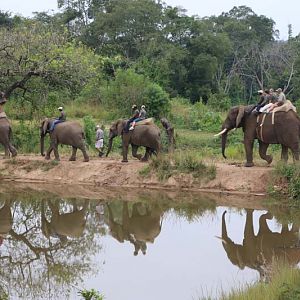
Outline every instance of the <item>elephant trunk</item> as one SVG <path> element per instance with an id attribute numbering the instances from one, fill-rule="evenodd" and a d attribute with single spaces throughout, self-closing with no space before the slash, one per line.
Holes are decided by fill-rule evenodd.
<path id="1" fill-rule="evenodd" d="M 43 156 L 45 156 L 44 151 L 44 135 L 41 135 L 40 140 L 41 154 Z"/>
<path id="2" fill-rule="evenodd" d="M 109 141 L 108 147 L 106 155 L 106 158 L 108 156 L 111 150 L 113 141 L 113 138 L 110 138 Z"/>
<path id="3" fill-rule="evenodd" d="M 225 159 L 227 158 L 225 154 L 225 151 L 227 139 L 227 130 L 226 132 L 222 134 L 222 154 Z"/>

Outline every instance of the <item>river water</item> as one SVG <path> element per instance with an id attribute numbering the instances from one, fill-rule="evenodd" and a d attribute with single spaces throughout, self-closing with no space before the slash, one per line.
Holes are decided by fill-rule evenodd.
<path id="1" fill-rule="evenodd" d="M 145 193 L 131 201 L 123 201 L 122 194 L 97 200 L 61 197 L 42 191 L 38 192 L 14 190 L 0 193 L 0 294 L 7 293 L 11 299 L 81 299 L 77 292 L 84 289 L 94 289 L 102 293 L 107 300 L 166 300 L 200 299 L 206 296 L 217 298 L 233 289 L 242 288 L 259 280 L 267 281 L 271 263 L 274 258 L 284 258 L 292 265 L 297 265 L 300 260 L 298 228 L 293 222 L 293 214 L 287 209 L 269 210 L 224 206 L 206 196 L 192 195 L 173 199 L 163 194 Z"/>

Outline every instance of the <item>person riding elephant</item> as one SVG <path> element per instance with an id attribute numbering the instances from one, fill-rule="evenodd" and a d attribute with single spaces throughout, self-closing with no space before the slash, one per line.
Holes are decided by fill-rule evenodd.
<path id="1" fill-rule="evenodd" d="M 4 106 L 7 101 L 6 96 L 4 92 L 0 92 L 0 143 L 4 146 L 5 154 L 5 158 L 9 158 L 11 154 L 13 158 L 14 157 L 17 156 L 17 151 L 11 142 L 12 138 L 12 131 L 11 124 L 5 112 L 4 111 Z"/>
<path id="2" fill-rule="evenodd" d="M 261 158 L 265 160 L 270 164 L 272 161 L 272 156 L 266 154 L 269 144 L 281 144 L 282 150 L 281 159 L 287 162 L 288 158 L 288 147 L 292 151 L 294 160 L 299 160 L 299 147 L 300 125 L 300 119 L 296 112 L 292 108 L 287 111 L 277 111 L 277 113 L 258 116 L 253 111 L 254 105 L 244 106 L 233 106 L 228 113 L 226 118 L 222 125 L 222 131 L 214 136 L 222 135 L 222 154 L 225 159 L 225 150 L 228 132 L 233 129 L 242 127 L 244 133 L 244 137 L 243 141 L 246 154 L 246 160 L 245 167 L 253 167 L 253 148 L 254 140 L 258 138 L 259 146 L 259 153 Z"/>
<path id="3" fill-rule="evenodd" d="M 59 107 L 58 110 L 60 113 L 59 117 L 55 119 L 52 123 L 50 127 L 50 132 L 52 132 L 57 124 L 61 123 L 66 121 L 66 114 L 63 109 L 63 107 Z"/>
<path id="4" fill-rule="evenodd" d="M 160 150 L 161 143 L 160 134 L 160 130 L 157 126 L 153 124 L 137 125 L 134 131 L 124 132 L 124 128 L 126 128 L 128 121 L 120 119 L 112 124 L 110 128 L 109 137 L 109 143 L 106 155 L 107 157 L 110 152 L 112 147 L 113 139 L 117 136 L 122 136 L 122 140 L 123 158 L 122 162 L 128 162 L 127 156 L 129 144 L 131 144 L 132 148 L 132 156 L 137 158 L 146 162 L 152 153 L 158 154 Z M 146 147 L 146 151 L 143 157 L 139 154 L 137 152 L 139 146 Z"/>
<path id="5" fill-rule="evenodd" d="M 293 224 L 290 230 L 287 224 L 282 225 L 281 232 L 272 232 L 267 224 L 267 220 L 273 219 L 271 213 L 266 213 L 260 216 L 258 233 L 255 235 L 254 231 L 253 216 L 253 209 L 246 209 L 246 221 L 244 229 L 244 236 L 242 244 L 236 244 L 228 236 L 225 216 L 226 214 L 226 210 L 222 215 L 222 244 L 230 261 L 241 269 L 248 267 L 258 271 L 262 280 L 268 280 L 268 268 L 272 263 L 274 258 L 286 260 L 290 265 L 295 265 L 299 263 L 300 259 L 300 248 L 298 247 L 299 239 L 298 234 L 299 226 Z"/>
<path id="6" fill-rule="evenodd" d="M 42 121 L 40 129 L 40 133 L 41 155 L 45 157 L 45 159 L 50 159 L 50 155 L 52 151 L 54 151 L 55 159 L 59 161 L 60 160 L 58 150 L 58 145 L 61 144 L 68 145 L 72 146 L 72 154 L 69 160 L 75 162 L 76 158 L 77 149 L 80 149 L 82 151 L 85 163 L 89 161 L 89 157 L 86 150 L 85 143 L 85 138 L 84 131 L 82 127 L 78 122 L 72 121 L 67 121 L 60 123 L 55 126 L 54 130 L 50 132 L 50 128 L 53 121 L 47 118 Z M 44 151 L 44 138 L 48 132 L 50 136 L 50 146 L 47 151 L 45 156 Z"/>
<path id="7" fill-rule="evenodd" d="M 42 230 L 45 237 L 59 237 L 62 242 L 66 241 L 68 237 L 73 238 L 78 238 L 82 236 L 85 226 L 86 222 L 87 210 L 89 203 L 87 200 L 84 203 L 82 208 L 78 210 L 78 206 L 75 199 L 73 200 L 72 207 L 72 211 L 67 213 L 60 213 L 60 204 L 59 200 L 55 200 L 54 203 L 50 200 L 46 201 L 46 200 L 42 202 L 41 218 Z M 47 203 L 51 211 L 51 217 L 50 221 L 47 220 L 46 215 L 46 205 Z"/>

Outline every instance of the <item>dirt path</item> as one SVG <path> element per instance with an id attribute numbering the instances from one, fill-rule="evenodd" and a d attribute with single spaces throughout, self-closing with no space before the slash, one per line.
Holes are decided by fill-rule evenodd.
<path id="1" fill-rule="evenodd" d="M 14 160 L 0 160 L 0 172 L 2 180 L 11 180 L 21 182 L 54 184 L 57 186 L 67 185 L 103 187 L 130 187 L 160 189 L 179 190 L 225 192 L 240 194 L 250 193 L 255 194 L 265 194 L 272 167 L 259 167 L 247 168 L 239 166 L 221 163 L 216 163 L 217 175 L 215 179 L 211 181 L 201 180 L 200 182 L 196 180 L 189 174 L 182 174 L 170 177 L 166 182 L 160 182 L 154 174 L 147 177 L 142 177 L 138 172 L 144 168 L 145 164 L 135 160 L 132 160 L 127 163 L 122 163 L 118 160 L 106 158 L 99 159 L 94 157 L 89 162 L 85 163 L 79 160 L 75 162 L 68 161 L 67 157 L 63 157 L 60 163 L 56 163 L 52 161 L 45 161 L 43 157 L 32 155 L 20 155 Z"/>

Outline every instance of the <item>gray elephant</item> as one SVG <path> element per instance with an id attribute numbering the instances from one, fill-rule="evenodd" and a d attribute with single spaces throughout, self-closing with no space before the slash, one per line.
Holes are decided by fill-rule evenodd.
<path id="1" fill-rule="evenodd" d="M 82 209 L 79 210 L 76 203 L 76 200 L 73 201 L 73 211 L 68 213 L 60 213 L 60 207 L 58 199 L 53 203 L 51 200 L 47 201 L 51 211 L 51 218 L 50 222 L 47 220 L 45 210 L 45 201 L 42 202 L 41 222 L 42 226 L 42 232 L 48 239 L 50 236 L 59 237 L 61 241 L 65 241 L 69 237 L 74 238 L 78 238 L 82 236 L 85 227 L 87 210 L 89 202 L 87 201 L 84 202 Z"/>
<path id="2" fill-rule="evenodd" d="M 0 143 L 4 146 L 5 152 L 5 157 L 8 158 L 10 157 L 10 153 L 14 158 L 17 154 L 17 151 L 13 145 L 12 146 L 11 140 L 12 136 L 12 132 L 11 125 L 4 112 L 1 112 L 0 115 Z"/>
<path id="3" fill-rule="evenodd" d="M 281 232 L 273 232 L 268 228 L 267 220 L 273 219 L 271 213 L 266 213 L 259 217 L 259 229 L 256 236 L 254 232 L 253 221 L 253 210 L 249 209 L 246 212 L 246 221 L 244 231 L 244 238 L 242 244 L 235 244 L 228 236 L 225 217 L 226 211 L 222 214 L 222 243 L 225 250 L 230 261 L 241 269 L 247 267 L 259 271 L 261 281 L 269 281 L 269 267 L 272 263 L 274 258 L 283 259 L 291 265 L 297 265 L 300 261 L 300 249 L 298 246 L 299 239 L 298 234 L 299 226 L 293 224 L 290 230 L 287 225 L 282 225 L 282 229 Z"/>
<path id="4" fill-rule="evenodd" d="M 275 113 L 273 125 L 273 118 L 272 114 L 261 114 L 258 116 L 253 112 L 254 106 L 251 105 L 247 106 L 236 106 L 231 108 L 222 126 L 222 131 L 215 135 L 222 135 L 222 154 L 225 159 L 225 150 L 228 132 L 233 129 L 243 127 L 244 139 L 243 141 L 246 154 L 246 160 L 245 167 L 253 167 L 253 144 L 255 139 L 258 139 L 259 145 L 259 154 L 261 158 L 265 160 L 270 164 L 272 161 L 272 155 L 267 155 L 267 151 L 269 144 L 281 144 L 282 150 L 281 159 L 287 162 L 288 158 L 288 149 L 291 149 L 294 160 L 299 160 L 299 148 L 300 126 L 300 117 L 292 110 L 285 112 L 281 111 Z"/>
<path id="5" fill-rule="evenodd" d="M 49 133 L 51 141 L 50 146 L 46 153 L 46 159 L 50 159 L 50 155 L 52 151 L 54 151 L 55 159 L 59 161 L 58 145 L 61 144 L 68 145 L 72 146 L 72 154 L 69 160 L 72 161 L 76 161 L 76 155 L 77 149 L 81 150 L 83 154 L 85 163 L 89 161 L 89 157 L 86 150 L 84 137 L 85 138 L 84 132 L 82 126 L 77 122 L 72 121 L 68 121 L 57 124 L 52 132 L 50 132 L 50 128 L 52 120 L 47 118 L 42 121 L 40 131 L 41 156 L 44 156 L 44 138 L 47 133 Z"/>
<path id="6" fill-rule="evenodd" d="M 160 150 L 161 145 L 160 130 L 156 125 L 136 125 L 134 130 L 125 133 L 124 130 L 127 124 L 127 120 L 118 120 L 111 125 L 109 135 L 109 143 L 108 150 L 106 155 L 107 157 L 110 151 L 111 151 L 113 139 L 117 136 L 122 136 L 122 140 L 123 158 L 122 162 L 128 162 L 127 156 L 129 144 L 131 144 L 132 148 L 132 156 L 137 158 L 146 162 L 152 153 L 158 154 Z M 146 147 L 146 151 L 143 157 L 139 154 L 137 152 L 139 146 L 142 146 Z"/>

